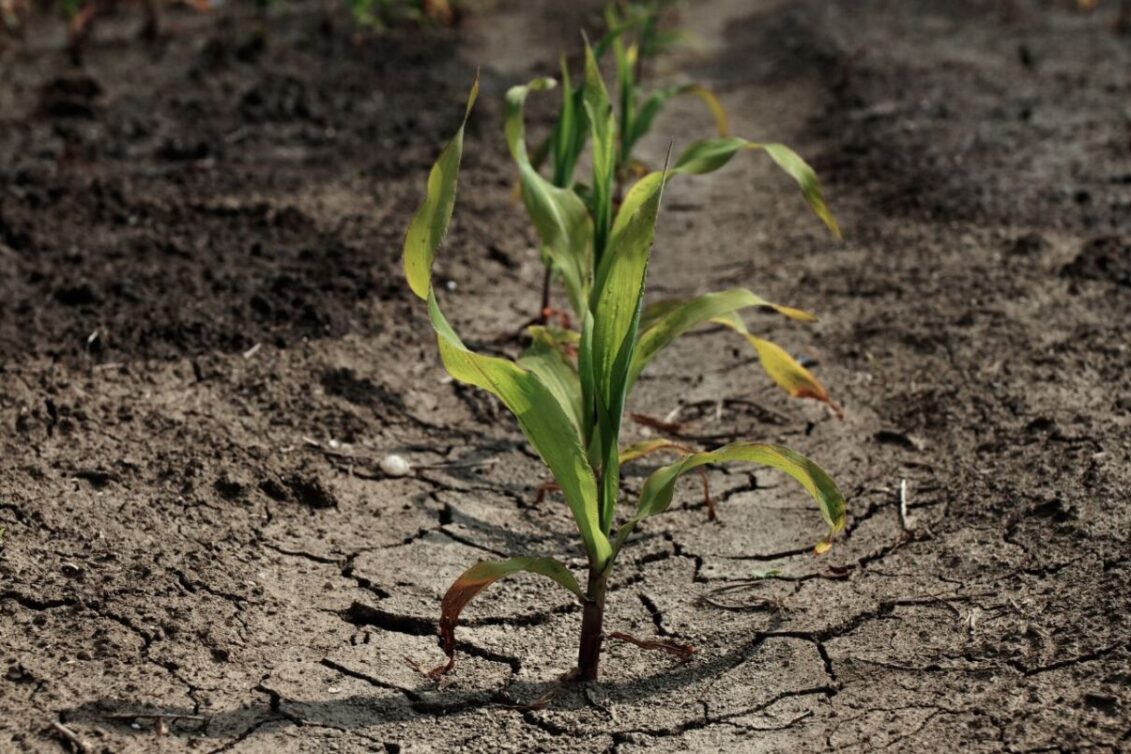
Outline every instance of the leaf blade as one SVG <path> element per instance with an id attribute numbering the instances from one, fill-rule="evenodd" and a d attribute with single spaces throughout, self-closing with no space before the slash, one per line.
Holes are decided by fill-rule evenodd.
<path id="1" fill-rule="evenodd" d="M 817 546 L 818 550 L 826 549 L 833 536 L 844 528 L 846 517 L 846 503 L 834 481 L 818 466 L 803 455 L 783 446 L 745 441 L 738 441 L 714 450 L 693 454 L 658 470 L 649 477 L 642 489 L 637 511 L 618 531 L 614 541 L 614 556 L 621 548 L 637 524 L 648 517 L 664 512 L 671 503 L 675 485 L 682 474 L 707 464 L 739 461 L 756 463 L 778 469 L 795 478 L 818 504 L 822 516 L 829 527 L 829 533 Z"/>
<path id="2" fill-rule="evenodd" d="M 425 199 L 412 217 L 403 243 L 403 265 L 406 278 L 412 291 L 418 298 L 426 299 L 431 283 L 431 274 L 436 250 L 442 242 L 447 232 L 454 209 L 465 127 L 479 92 L 479 79 L 477 74 L 468 96 L 463 120 L 455 135 L 444 148 L 429 174 Z"/>
<path id="3" fill-rule="evenodd" d="M 612 106 L 594 51 L 586 43 L 583 94 L 583 104 L 589 124 L 593 169 L 592 201 L 594 256 L 595 264 L 599 265 L 605 251 L 612 222 L 612 193 L 616 167 L 615 120 Z"/>
<path id="4" fill-rule="evenodd" d="M 584 602 L 584 595 L 575 577 L 562 563 L 552 557 L 517 557 L 496 561 L 480 561 L 466 570 L 449 587 L 441 601 L 441 615 L 439 630 L 443 649 L 448 659 L 447 664 L 436 669 L 432 674 L 438 676 L 454 668 L 455 648 L 455 630 L 459 616 L 469 603 L 483 590 L 500 579 L 521 572 L 528 572 L 547 577 Z"/>
<path id="5" fill-rule="evenodd" d="M 798 309 L 777 305 L 744 288 L 736 288 L 676 301 L 666 301 L 651 305 L 644 318 L 649 322 L 641 332 L 629 377 L 629 385 L 633 384 L 645 367 L 665 348 L 681 335 L 699 326 L 710 322 L 721 316 L 749 307 L 767 308 L 785 316 L 807 322 L 815 321 L 817 317 Z"/>
<path id="6" fill-rule="evenodd" d="M 512 87 L 507 93 L 505 107 L 505 130 L 508 147 L 519 169 L 523 202 L 534 224 L 544 251 L 562 277 L 575 312 L 579 313 L 589 294 L 591 279 L 593 224 L 584 201 L 571 189 L 558 187 L 541 176 L 530 161 L 525 142 L 524 106 L 528 93 L 548 90 L 555 85 L 552 79 L 541 78 L 524 85 Z"/>
<path id="7" fill-rule="evenodd" d="M 487 390 L 501 400 L 516 418 L 524 434 L 550 469 L 569 505 L 591 561 L 598 565 L 603 564 L 610 553 L 608 540 L 599 524 L 597 482 L 579 438 L 571 429 L 575 425 L 552 391 L 533 373 L 506 359 L 478 354 L 466 348 L 444 318 L 433 291 L 429 297 L 429 309 L 445 368 L 455 379 Z"/>
<path id="8" fill-rule="evenodd" d="M 735 137 L 703 139 L 688 146 L 677 160 L 673 170 L 678 173 L 701 175 L 712 172 L 724 166 L 741 150 L 761 150 L 766 152 L 773 162 L 795 181 L 809 207 L 839 241 L 843 237 L 840 229 L 825 200 L 820 182 L 812 168 L 795 152 L 785 145 L 776 143 L 759 143 Z"/>

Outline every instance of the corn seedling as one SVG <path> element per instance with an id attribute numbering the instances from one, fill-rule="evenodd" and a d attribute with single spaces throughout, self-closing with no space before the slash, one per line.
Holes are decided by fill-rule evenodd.
<path id="1" fill-rule="evenodd" d="M 610 40 L 615 60 L 618 103 L 618 135 L 616 169 L 618 188 L 631 174 L 644 172 L 645 168 L 634 159 L 633 152 L 637 144 L 651 129 L 656 117 L 669 101 L 678 96 L 691 95 L 701 99 L 713 117 L 719 137 L 729 136 L 728 118 L 724 109 L 712 90 L 700 84 L 684 84 L 667 86 L 645 96 L 641 89 L 641 74 L 645 62 L 656 57 L 679 37 L 678 32 L 661 31 L 659 21 L 669 2 L 653 2 L 644 4 L 624 4 L 619 12 L 616 6 L 609 6 L 605 12 L 609 29 L 638 29 L 634 40 L 627 34 L 617 34 Z"/>
<path id="2" fill-rule="evenodd" d="M 454 13 L 451 0 L 345 0 L 357 24 L 382 32 L 391 24 L 406 21 L 417 23 L 431 22 L 449 26 L 454 20 Z"/>
<path id="3" fill-rule="evenodd" d="M 68 49 L 72 58 L 76 63 L 81 61 L 82 50 L 93 31 L 96 19 L 107 12 L 117 4 L 118 0 L 60 0 L 60 7 L 68 22 Z M 161 16 L 160 5 L 163 0 L 139 0 L 144 12 L 145 21 L 141 29 L 141 36 L 145 39 L 154 40 L 161 34 Z M 211 0 L 174 0 L 203 13 L 212 10 Z"/>
<path id="4" fill-rule="evenodd" d="M 619 128 L 598 65 L 599 50 L 587 47 L 580 102 L 572 104 L 573 95 L 563 98 L 560 123 L 569 123 L 570 130 L 585 125 L 592 145 L 593 169 L 591 185 L 578 189 L 559 185 L 558 178 L 544 179 L 528 156 L 524 141 L 523 107 L 528 93 L 549 90 L 555 86 L 553 79 L 543 78 L 512 91 L 507 100 L 507 135 L 511 153 L 519 171 L 523 202 L 539 234 L 541 255 L 548 269 L 563 283 L 575 321 L 583 320 L 610 243 L 614 211 L 633 211 L 631 201 L 658 173 L 641 180 L 621 202 L 617 197 L 616 159 Z M 839 415 L 840 411 L 818 379 L 780 346 L 749 332 L 740 310 L 748 308 L 769 308 L 796 320 L 811 321 L 814 317 L 796 309 L 772 306 L 747 289 L 734 289 L 691 299 L 659 301 L 645 309 L 640 324 L 640 360 L 631 366 L 629 388 L 652 358 L 680 334 L 707 323 L 725 326 L 746 340 L 758 355 L 759 363 L 770 378 L 791 395 L 825 402 Z M 840 229 L 825 203 L 817 177 L 808 164 L 792 150 L 782 144 L 754 142 L 734 137 L 718 137 L 696 141 L 684 151 L 664 176 L 701 175 L 720 169 L 739 153 L 760 150 L 797 183 L 807 204 L 834 235 L 840 238 Z M 593 237 L 580 242 L 578 228 L 588 223 Z M 585 115 L 568 117 L 567 107 Z"/>
<path id="5" fill-rule="evenodd" d="M 644 56 L 653 56 L 672 43 L 671 32 L 659 31 L 659 18 L 670 2 L 655 0 L 645 3 L 623 3 L 606 8 L 608 33 L 586 54 L 582 81 L 573 86 L 564 58 L 562 62 L 562 96 L 559 115 L 547 146 L 552 173 L 547 187 L 537 168 L 539 154 L 533 161 L 512 146 L 512 154 L 518 165 L 524 204 L 542 238 L 541 255 L 547 271 L 542 285 L 541 322 L 551 313 L 550 292 L 553 277 L 559 278 L 565 287 L 574 318 L 581 319 L 589 282 L 595 278 L 609 235 L 612 214 L 621 204 L 624 184 L 644 169 L 632 156 L 635 146 L 652 127 L 657 115 L 673 97 L 690 93 L 704 99 L 715 118 L 719 136 L 694 143 L 676 161 L 671 175 L 702 175 L 720 169 L 740 152 L 761 151 L 797 182 L 807 202 L 836 238 L 841 232 L 824 202 L 816 175 L 804 160 L 783 144 L 758 143 L 729 136 L 726 113 L 710 89 L 695 84 L 666 87 L 641 100 L 638 73 Z M 691 328 L 708 322 L 727 327 L 745 339 L 758 355 L 759 363 L 774 382 L 794 396 L 824 401 L 839 415 L 840 411 L 818 379 L 781 347 L 749 332 L 739 309 L 760 306 L 758 297 L 745 290 L 737 289 L 699 298 L 696 310 L 710 314 L 704 319 L 668 320 L 678 330 L 672 338 Z M 580 201 L 567 203 L 587 210 L 595 230 L 591 253 L 551 247 L 542 231 L 546 210 L 538 195 L 551 188 L 573 191 Z M 598 64 L 604 53 L 612 48 L 616 64 L 618 106 L 611 107 Z M 590 140 L 595 166 L 591 185 L 575 184 L 574 174 L 581 155 Z M 644 312 L 644 325 L 657 324 L 667 308 L 678 313 L 689 301 L 657 302 Z M 507 129 L 522 132 L 522 100 L 517 100 Z M 542 78 L 528 86 L 529 92 L 551 89 L 555 82 Z M 660 326 L 653 342 L 660 349 L 671 339 L 659 338 Z M 805 320 L 804 313 L 792 310 L 786 315 Z"/>
<path id="6" fill-rule="evenodd" d="M 633 174 L 643 172 L 643 166 L 634 160 L 633 151 L 639 141 L 651 128 L 657 116 L 672 99 L 685 95 L 695 96 L 702 100 L 712 115 L 719 136 L 727 136 L 729 129 L 725 110 L 710 88 L 697 84 L 682 84 L 668 86 L 645 96 L 641 87 L 641 78 L 645 63 L 654 59 L 685 36 L 680 30 L 663 30 L 659 23 L 667 9 L 674 4 L 671 0 L 651 0 L 647 2 L 621 2 L 607 6 L 605 12 L 607 33 L 594 47 L 596 59 L 600 61 L 609 49 L 614 52 L 617 86 L 617 134 L 615 168 L 618 197 L 622 184 Z M 563 85 L 561 110 L 549 142 L 535 157 L 535 164 L 541 164 L 545 157 L 550 157 L 553 183 L 560 187 L 572 187 L 575 168 L 585 147 L 588 129 L 583 99 L 584 81 L 573 87 L 564 56 L 561 63 Z"/>
<path id="7" fill-rule="evenodd" d="M 815 500 L 829 532 L 816 548 L 822 552 L 845 523 L 845 502 L 832 479 L 813 462 L 787 447 L 741 440 L 708 452 L 685 452 L 676 462 L 659 468 L 646 479 L 630 516 L 619 518 L 621 458 L 650 450 L 646 446 L 620 450 L 621 427 L 627 398 L 639 373 L 669 342 L 698 324 L 734 317 L 741 308 L 757 307 L 798 319 L 813 319 L 799 310 L 772 304 L 743 288 L 645 308 L 643 302 L 646 276 L 664 184 L 675 175 L 709 171 L 744 149 L 764 149 L 796 174 L 799 164 L 779 147 L 730 139 L 695 143 L 670 167 L 639 179 L 614 211 L 611 192 L 615 162 L 615 122 L 592 49 L 587 51 L 587 73 L 583 93 L 593 147 L 593 210 L 571 189 L 556 186 L 538 174 L 527 155 L 522 106 L 529 92 L 548 89 L 555 82 L 544 78 L 511 89 L 506 95 L 505 126 L 507 144 L 521 171 L 523 196 L 544 247 L 567 283 L 581 332 L 535 329 L 533 342 L 518 360 L 476 353 L 465 346 L 445 317 L 432 282 L 432 267 L 454 211 L 465 126 L 478 94 L 478 81 L 471 89 L 462 125 L 441 153 L 429 174 L 425 199 L 412 218 L 404 241 L 403 260 L 408 285 L 426 303 L 444 367 L 455 380 L 489 391 L 511 411 L 524 434 L 549 469 L 575 521 L 588 563 L 588 581 L 584 590 L 571 570 L 554 557 L 518 557 L 476 563 L 455 580 L 441 601 L 440 635 L 447 662 L 430 673 L 436 678 L 454 667 L 455 629 L 460 612 L 484 589 L 502 577 L 525 571 L 547 577 L 572 594 L 582 605 L 582 624 L 575 678 L 594 681 L 598 674 L 608 579 L 618 556 L 641 521 L 667 511 L 680 476 L 710 464 L 745 461 L 779 469 L 797 481 Z M 812 201 L 827 213 L 811 179 L 806 178 Z"/>

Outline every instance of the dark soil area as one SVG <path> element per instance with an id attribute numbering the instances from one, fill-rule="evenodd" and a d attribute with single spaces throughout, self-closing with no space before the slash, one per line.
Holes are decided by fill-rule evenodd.
<path id="1" fill-rule="evenodd" d="M 458 28 L 359 33 L 347 17 L 301 2 L 274 7 L 263 24 L 251 8 L 226 6 L 207 16 L 172 8 L 160 42 L 137 41 L 140 12 L 119 8 L 98 28 L 81 68 L 68 62 L 61 27 L 39 19 L 24 42 L 0 44 L 0 752 L 64 752 L 61 722 L 98 752 L 639 751 L 1119 751 L 1131 746 L 1131 349 L 1131 38 L 1114 30 L 1115 1 L 1088 13 L 1052 0 L 701 0 L 683 15 L 701 43 L 662 62 L 655 74 L 666 83 L 691 76 L 717 88 L 738 135 L 793 144 L 820 172 L 847 241 L 828 242 L 783 177 L 751 154 L 715 176 L 673 183 L 656 240 L 653 293 L 688 294 L 740 285 L 822 315 L 807 331 L 765 318 L 756 325 L 810 359 L 847 414 L 840 422 L 814 403 L 790 401 L 765 381 L 735 339 L 711 330 L 686 338 L 644 375 L 633 411 L 680 422 L 686 441 L 712 446 L 740 436 L 786 442 L 821 462 L 850 498 L 849 529 L 828 555 L 812 556 L 820 522 L 800 492 L 772 473 L 738 467 L 710 471 L 720 521 L 708 522 L 693 483 L 677 492 L 683 507 L 647 523 L 618 566 L 609 597 L 608 629 L 696 645 L 691 662 L 611 643 L 599 685 L 563 689 L 545 709 L 525 709 L 574 664 L 581 612 L 548 583 L 522 577 L 498 584 L 466 612 L 457 669 L 438 686 L 408 666 L 440 662 L 434 627 L 446 585 L 476 559 L 511 554 L 556 555 L 582 570 L 570 516 L 557 498 L 533 504 L 543 470 L 509 418 L 488 397 L 444 379 L 427 318 L 401 282 L 399 244 L 433 158 L 456 126 L 475 67 L 482 66 L 483 96 L 471 122 L 455 224 L 438 266 L 447 310 L 468 342 L 492 348 L 533 313 L 542 276 L 532 234 L 514 198 L 499 116 L 506 87 L 556 70 L 558 49 L 577 50 L 579 27 L 599 28 L 595 4 L 496 2 L 468 13 Z M 710 128 L 695 103 L 679 103 L 659 119 L 641 155 L 655 163 Z M 414 463 L 409 477 L 386 478 L 377 462 L 393 451 Z M 625 474 L 632 493 L 652 467 L 642 462 Z M 546 129 L 545 107 L 534 102 L 531 128 Z"/>

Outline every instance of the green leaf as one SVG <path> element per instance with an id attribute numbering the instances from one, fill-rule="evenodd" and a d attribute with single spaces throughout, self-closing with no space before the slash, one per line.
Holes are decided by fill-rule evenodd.
<path id="1" fill-rule="evenodd" d="M 431 284 L 432 266 L 436 250 L 444 239 L 453 213 L 466 123 L 478 94 L 479 82 L 477 75 L 468 97 L 463 121 L 455 135 L 444 148 L 430 171 L 425 199 L 411 219 L 406 235 L 403 248 L 403 264 L 406 278 L 413 293 L 421 299 L 427 298 Z"/>
<path id="2" fill-rule="evenodd" d="M 532 327 L 528 329 L 533 341 L 517 362 L 519 366 L 534 373 L 554 395 L 560 405 L 564 408 L 572 423 L 580 441 L 582 437 L 582 393 L 576 366 L 565 354 L 565 347 L 570 346 L 576 348 L 577 333 L 570 331 L 552 331 L 543 327 Z"/>
<path id="3" fill-rule="evenodd" d="M 737 288 L 730 290 L 698 296 L 690 299 L 664 302 L 650 306 L 643 318 L 648 324 L 642 328 L 628 380 L 630 388 L 647 364 L 663 349 L 681 335 L 720 316 L 748 307 L 768 308 L 788 317 L 804 321 L 815 321 L 815 317 L 807 312 L 774 304 L 746 289 Z"/>
<path id="4" fill-rule="evenodd" d="M 518 557 L 497 561 L 482 561 L 467 569 L 449 588 L 442 599 L 441 608 L 440 633 L 443 649 L 448 658 L 447 664 L 436 669 L 429 674 L 437 677 L 454 668 L 455 643 L 455 630 L 459 616 L 467 605 L 484 589 L 500 579 L 524 571 L 544 576 L 552 580 L 574 595 L 583 602 L 585 598 L 576 578 L 563 564 L 553 558 Z"/>
<path id="5" fill-rule="evenodd" d="M 628 377 L 634 354 L 646 276 L 663 187 L 663 173 L 659 173 L 650 183 L 647 177 L 634 186 L 625 200 L 625 205 L 636 209 L 626 217 L 623 209 L 613 230 L 607 254 L 598 272 L 593 295 L 590 351 L 586 351 L 583 335 L 582 371 L 590 369 L 595 392 L 593 405 L 596 411 L 600 453 L 603 457 L 601 510 L 603 530 L 611 526 L 619 486 L 618 439 L 628 386 Z"/>
<path id="6" fill-rule="evenodd" d="M 583 102 L 590 129 L 593 169 L 592 203 L 594 232 L 593 243 L 595 264 L 599 266 L 607 244 L 609 231 L 612 221 L 612 195 L 616 164 L 615 124 L 613 109 L 593 50 L 586 43 L 585 56 L 585 77 L 583 93 Z"/>
<path id="7" fill-rule="evenodd" d="M 614 544 L 614 554 L 619 551 L 637 524 L 646 518 L 666 511 L 672 500 L 675 485 L 681 475 L 698 467 L 708 464 L 740 461 L 760 464 L 781 470 L 799 482 L 818 504 L 821 514 L 829 528 L 829 534 L 816 546 L 819 553 L 824 551 L 834 535 L 844 528 L 846 513 L 845 501 L 833 480 L 819 467 L 803 455 L 783 446 L 740 441 L 712 451 L 692 454 L 653 473 L 642 488 L 636 514 L 618 530 Z"/>
<path id="8" fill-rule="evenodd" d="M 530 161 L 525 142 L 524 105 L 529 92 L 546 90 L 556 85 L 552 79 L 539 78 L 524 86 L 513 87 L 507 92 L 505 112 L 505 129 L 508 146 L 519 169 L 524 203 L 537 231 L 545 253 L 561 276 L 575 312 L 580 312 L 588 298 L 591 281 L 593 225 L 584 202 L 572 190 L 555 186 L 540 175 Z"/>
<path id="9" fill-rule="evenodd" d="M 738 152 L 744 150 L 764 150 L 777 165 L 796 181 L 811 209 L 838 239 L 842 237 L 839 227 L 825 203 L 818 178 L 810 166 L 797 154 L 783 144 L 752 142 L 741 138 L 730 137 L 701 140 L 690 145 L 677 160 L 673 170 L 678 173 L 699 174 L 709 173 L 722 167 Z"/>
<path id="10" fill-rule="evenodd" d="M 683 173 L 698 175 L 714 172 L 725 165 L 741 150 L 745 149 L 750 142 L 744 139 L 736 137 L 721 137 L 701 140 L 693 143 L 686 148 L 676 161 L 673 170 Z"/>
<path id="11" fill-rule="evenodd" d="M 583 108 L 581 103 L 582 93 L 581 88 L 574 88 L 571 82 L 567 60 L 563 52 L 560 58 L 562 93 L 561 109 L 553 130 L 551 138 L 553 161 L 553 185 L 562 188 L 569 188 L 572 184 L 576 165 L 584 148 L 587 137 L 587 125 Z"/>
<path id="12" fill-rule="evenodd" d="M 649 132 L 656 116 L 671 99 L 684 95 L 692 95 L 701 99 L 710 111 L 715 121 L 716 129 L 720 137 L 726 137 L 730 131 L 726 112 L 714 93 L 707 87 L 696 84 L 686 84 L 666 87 L 650 95 L 636 113 L 629 127 L 622 136 L 622 148 L 621 163 L 626 162 L 630 157 L 635 144 Z"/>
<path id="13" fill-rule="evenodd" d="M 444 318 L 434 294 L 429 292 L 429 310 L 444 366 L 454 379 L 487 390 L 501 400 L 517 419 L 524 434 L 550 469 L 574 516 L 591 562 L 597 567 L 604 564 L 610 553 L 606 527 L 601 527 L 596 479 L 569 414 L 569 409 L 559 401 L 554 391 L 535 374 L 506 359 L 478 354 L 467 349 Z"/>

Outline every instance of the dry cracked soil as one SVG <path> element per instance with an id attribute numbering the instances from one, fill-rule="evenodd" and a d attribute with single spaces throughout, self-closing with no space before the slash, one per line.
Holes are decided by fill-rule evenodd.
<path id="1" fill-rule="evenodd" d="M 649 74 L 654 83 L 703 80 L 717 89 L 740 136 L 791 143 L 818 168 L 847 240 L 830 242 L 782 175 L 752 153 L 715 175 L 672 184 L 658 232 L 650 292 L 657 297 L 742 285 L 822 315 L 811 329 L 760 317 L 757 326 L 808 359 L 847 411 L 842 422 L 813 402 L 790 401 L 765 381 L 742 342 L 710 329 L 684 339 L 645 375 L 631 410 L 670 421 L 684 442 L 708 446 L 741 436 L 786 442 L 814 457 L 838 479 L 851 504 L 848 530 L 829 554 L 811 555 L 821 522 L 803 494 L 773 473 L 738 466 L 709 472 L 720 518 L 709 523 L 693 482 L 678 490 L 675 511 L 646 523 L 618 566 L 609 600 L 608 628 L 696 646 L 690 662 L 611 642 L 598 685 L 563 688 L 543 709 L 530 708 L 574 662 L 580 611 L 549 583 L 523 576 L 497 585 L 465 613 L 456 670 L 437 686 L 408 666 L 438 663 L 438 597 L 472 561 L 504 553 L 553 554 L 583 565 L 566 507 L 556 498 L 533 502 L 544 472 L 512 422 L 488 397 L 443 378 L 426 316 L 401 283 L 398 243 L 436 151 L 456 125 L 467 84 L 481 65 L 484 93 L 471 121 L 457 218 L 438 267 L 454 324 L 477 348 L 514 352 L 506 338 L 537 306 L 540 269 L 501 139 L 501 97 L 507 86 L 556 69 L 557 49 L 578 50 L 577 29 L 600 27 L 594 4 L 499 0 L 468 13 L 456 29 L 361 34 L 318 3 L 282 3 L 262 22 L 250 7 L 228 5 L 205 17 L 170 9 L 166 36 L 154 44 L 136 42 L 137 10 L 119 9 L 98 30 L 80 69 L 67 62 L 58 25 L 37 21 L 24 43 L 0 47 L 0 752 L 65 752 L 61 723 L 94 752 L 246 752 L 1119 751 L 1131 748 L 1131 498 L 1131 353 L 1131 39 L 1112 26 L 1117 4 L 1103 0 L 1092 14 L 1053 0 L 701 0 L 682 14 L 699 43 L 662 60 Z M 640 153 L 654 164 L 711 125 L 693 101 L 665 112 Z M 386 478 L 377 461 L 395 451 L 413 462 L 411 476 Z M 624 480 L 628 498 L 653 466 L 641 461 Z M 534 103 L 530 128 L 546 131 L 551 105 Z"/>

